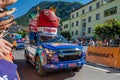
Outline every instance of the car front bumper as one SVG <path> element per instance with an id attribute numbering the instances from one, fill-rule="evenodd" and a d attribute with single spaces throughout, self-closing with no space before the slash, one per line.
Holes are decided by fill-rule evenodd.
<path id="1" fill-rule="evenodd" d="M 43 65 L 43 68 L 47 70 L 53 70 L 62 69 L 73 68 L 78 67 L 78 68 L 84 65 L 86 62 L 85 60 L 77 60 L 73 61 L 67 61 L 61 62 L 57 64 L 51 64 Z"/>

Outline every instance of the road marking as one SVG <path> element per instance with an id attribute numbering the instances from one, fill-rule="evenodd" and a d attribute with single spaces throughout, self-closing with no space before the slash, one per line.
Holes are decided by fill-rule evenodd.
<path id="1" fill-rule="evenodd" d="M 99 68 L 97 67 L 92 66 L 88 65 L 85 65 L 85 66 L 96 69 L 106 72 L 108 72 L 108 70 Z"/>
<path id="2" fill-rule="evenodd" d="M 83 65 L 87 67 L 94 68 L 94 69 L 100 70 L 105 72 L 110 72 L 109 70 L 103 69 L 102 68 L 94 67 L 94 66 L 90 66 L 90 65 Z M 116 73 L 117 72 L 117 70 L 110 69 L 115 72 L 111 72 L 112 74 L 114 74 L 114 75 L 119 75 L 120 76 L 120 71 L 118 71 L 119 73 Z M 116 71 L 116 72 L 115 71 Z"/>

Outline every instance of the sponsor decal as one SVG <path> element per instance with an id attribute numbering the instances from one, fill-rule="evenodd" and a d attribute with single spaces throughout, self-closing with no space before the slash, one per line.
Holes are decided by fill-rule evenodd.
<path id="1" fill-rule="evenodd" d="M 55 43 L 51 45 L 54 46 L 60 46 L 71 45 L 69 44 L 59 43 Z"/>
<path id="2" fill-rule="evenodd" d="M 98 53 L 96 52 L 97 53 L 89 51 L 88 54 L 88 56 L 96 56 L 108 58 L 113 58 L 114 57 L 112 53 L 104 53 L 100 54 L 102 53 Z"/>
<path id="3" fill-rule="evenodd" d="M 74 63 L 72 63 L 67 65 L 70 67 L 74 67 L 78 66 Z"/>
<path id="4" fill-rule="evenodd" d="M 42 33 L 55 34 L 57 34 L 57 28 L 45 27 L 39 27 L 38 31 Z"/>
<path id="5" fill-rule="evenodd" d="M 56 43 L 52 44 L 52 46 L 59 46 L 61 44 L 59 43 Z"/>

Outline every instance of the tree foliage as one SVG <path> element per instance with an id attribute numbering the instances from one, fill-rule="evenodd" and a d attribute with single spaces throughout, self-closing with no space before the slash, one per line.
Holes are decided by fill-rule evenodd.
<path id="1" fill-rule="evenodd" d="M 17 33 L 22 35 L 23 38 L 25 38 L 26 34 L 27 36 L 28 31 L 24 29 L 22 29 L 22 30 L 17 32 Z"/>
<path id="2" fill-rule="evenodd" d="M 69 40 L 71 39 L 71 36 L 69 31 L 62 31 L 61 34 L 62 36 Z"/>
<path id="3" fill-rule="evenodd" d="M 116 35 L 120 36 L 120 21 L 116 20 L 112 20 L 112 21 L 104 23 L 105 24 L 99 24 L 95 26 L 94 33 L 95 36 L 102 39 L 108 39 L 113 38 L 111 39 L 115 38 Z"/>

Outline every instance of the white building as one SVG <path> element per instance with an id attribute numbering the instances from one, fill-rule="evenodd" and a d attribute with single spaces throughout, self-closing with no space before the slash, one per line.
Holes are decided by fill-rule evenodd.
<path id="1" fill-rule="evenodd" d="M 65 31 L 65 30 L 69 30 L 72 36 L 72 38 L 88 37 L 92 37 L 93 35 L 93 33 L 92 33 L 95 27 L 95 25 L 100 24 L 113 19 L 117 19 L 120 20 L 120 0 L 94 0 L 86 4 L 80 8 L 70 13 L 70 20 L 68 20 L 64 22 L 63 21 L 63 26 L 62 30 Z M 69 27 L 64 27 L 67 25 Z"/>

